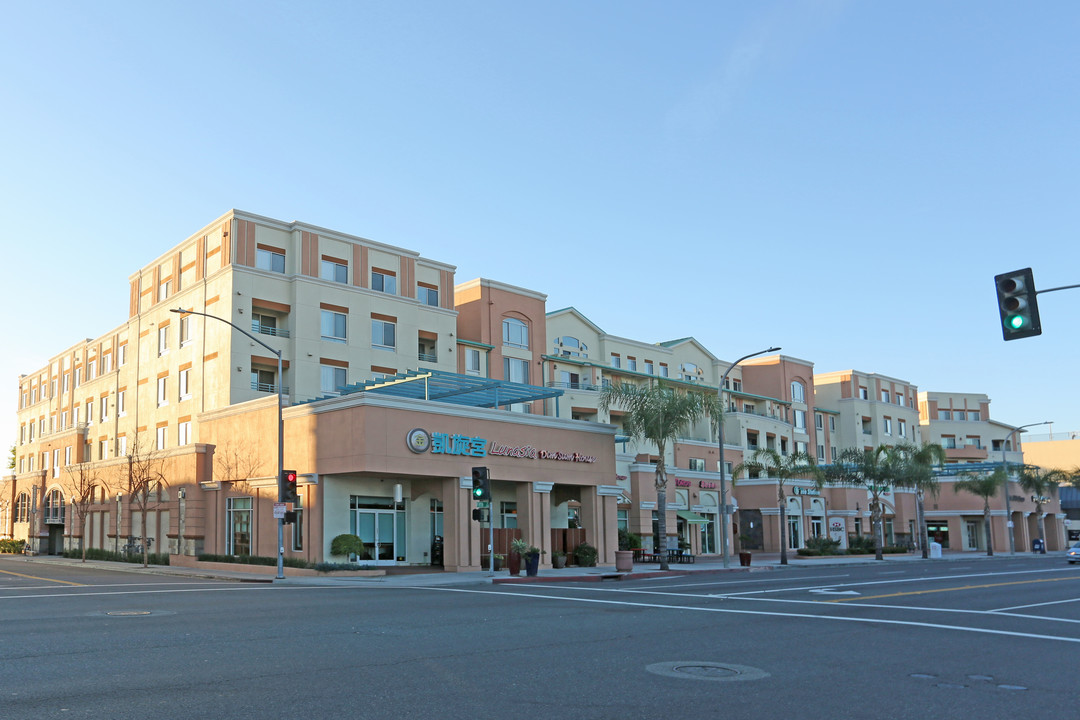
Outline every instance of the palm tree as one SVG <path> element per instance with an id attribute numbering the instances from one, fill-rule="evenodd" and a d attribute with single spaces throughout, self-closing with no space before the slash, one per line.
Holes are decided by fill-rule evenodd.
<path id="1" fill-rule="evenodd" d="M 993 552 L 991 532 L 991 520 L 989 499 L 995 496 L 998 489 L 1004 485 L 1006 474 L 1003 468 L 997 468 L 991 474 L 981 475 L 973 473 L 962 473 L 962 479 L 956 481 L 953 486 L 955 492 L 966 491 L 983 498 L 984 502 L 984 522 L 987 546 L 987 556 L 993 556 Z"/>
<path id="2" fill-rule="evenodd" d="M 925 493 L 929 492 L 936 497 L 940 489 L 940 485 L 933 471 L 934 466 L 944 463 L 946 456 L 944 448 L 937 443 L 925 443 L 920 446 L 908 443 L 904 443 L 886 450 L 886 465 L 895 485 L 912 488 L 916 493 L 917 524 L 919 529 L 919 542 L 923 559 L 928 559 L 927 531 L 924 504 Z"/>
<path id="3" fill-rule="evenodd" d="M 714 424 L 720 421 L 720 408 L 715 394 L 687 391 L 661 381 L 651 382 L 646 385 L 613 383 L 604 387 L 599 396 L 599 407 L 603 413 L 617 406 L 623 410 L 622 423 L 624 432 L 633 437 L 653 443 L 657 449 L 658 456 L 655 472 L 655 485 L 657 493 L 658 530 L 661 544 L 665 544 L 667 537 L 666 514 L 666 493 L 667 479 L 665 455 L 668 443 L 675 441 L 679 434 L 704 417 L 709 417 Z M 662 570 L 669 570 L 666 548 L 658 548 Z"/>
<path id="4" fill-rule="evenodd" d="M 784 487 L 787 482 L 793 479 L 810 476 L 816 480 L 820 479 L 820 471 L 816 466 L 813 459 L 806 453 L 798 452 L 782 455 L 772 448 L 760 447 L 751 454 L 749 459 L 736 466 L 732 471 L 732 481 L 735 485 L 740 474 L 746 472 L 754 476 L 766 477 L 776 480 L 778 492 L 778 505 L 780 513 L 780 530 L 781 564 L 788 565 L 787 547 L 786 497 Z"/>
<path id="5" fill-rule="evenodd" d="M 1069 474 L 1062 470 L 1056 469 L 1045 470 L 1035 465 L 1022 465 L 1019 471 L 1018 483 L 1023 490 L 1032 494 L 1032 498 L 1036 508 L 1039 536 L 1042 542 L 1042 553 L 1046 553 L 1045 524 L 1042 508 L 1046 501 L 1055 494 L 1058 486 L 1064 482 L 1069 482 Z"/>
<path id="6" fill-rule="evenodd" d="M 826 468 L 825 479 L 832 483 L 865 489 L 870 496 L 871 521 L 874 528 L 875 542 L 875 558 L 883 561 L 883 547 L 884 541 L 882 496 L 891 490 L 891 478 L 890 469 L 886 461 L 887 446 L 882 445 L 875 449 L 848 448 L 840 451 L 833 464 Z"/>

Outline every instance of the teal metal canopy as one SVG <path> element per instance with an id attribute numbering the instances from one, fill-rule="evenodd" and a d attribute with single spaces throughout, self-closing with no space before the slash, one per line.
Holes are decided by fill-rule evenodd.
<path id="1" fill-rule="evenodd" d="M 529 385 L 435 370 L 410 370 L 390 377 L 349 385 L 342 389 L 340 396 L 361 393 L 442 402 L 472 407 L 487 407 L 492 408 L 563 396 L 563 390 Z M 325 399 L 329 396 L 316 399 Z"/>

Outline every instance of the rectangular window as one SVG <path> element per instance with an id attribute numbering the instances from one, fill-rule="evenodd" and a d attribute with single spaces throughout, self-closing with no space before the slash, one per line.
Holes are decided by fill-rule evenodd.
<path id="1" fill-rule="evenodd" d="M 92 424 L 94 420 L 94 402 L 91 400 L 86 402 L 85 406 L 86 416 L 86 421 L 88 425 Z"/>
<path id="2" fill-rule="evenodd" d="M 616 368 L 621 368 L 621 358 L 619 354 L 612 353 L 610 356 L 610 363 L 611 367 Z"/>
<path id="3" fill-rule="evenodd" d="M 377 269 L 372 269 L 371 276 L 371 288 L 377 291 L 393 295 L 397 294 L 395 274 L 390 271 Z"/>
<path id="4" fill-rule="evenodd" d="M 437 289 L 423 285 L 419 285 L 417 289 L 417 297 L 420 303 L 430 306 L 437 307 L 439 306 L 439 294 Z"/>
<path id="5" fill-rule="evenodd" d="M 166 300 L 169 296 L 170 292 L 170 281 L 167 280 L 159 284 L 158 301 L 162 301 Z"/>
<path id="6" fill-rule="evenodd" d="M 259 248 L 256 252 L 256 268 L 277 273 L 285 274 L 285 256 L 283 252 L 276 252 L 266 249 Z"/>
<path id="7" fill-rule="evenodd" d="M 660 363 L 659 368 L 659 377 L 669 377 L 669 370 L 668 366 L 664 363 Z"/>
<path id="8" fill-rule="evenodd" d="M 373 347 L 392 350 L 396 348 L 396 323 L 376 319 L 372 319 L 372 343 Z"/>
<path id="9" fill-rule="evenodd" d="M 179 322 L 179 338 L 180 346 L 183 347 L 191 341 L 190 327 L 191 321 L 191 316 L 181 316 Z"/>
<path id="10" fill-rule="evenodd" d="M 107 397 L 102 397 L 100 400 L 100 421 L 104 422 L 108 420 L 108 404 Z"/>
<path id="11" fill-rule="evenodd" d="M 190 374 L 190 368 L 180 371 L 178 380 L 179 386 L 179 400 L 185 400 L 191 397 L 189 382 Z"/>
<path id="12" fill-rule="evenodd" d="M 627 357 L 627 369 L 631 371 L 637 371 L 637 363 L 636 358 L 632 357 Z"/>
<path id="13" fill-rule="evenodd" d="M 830 415 L 829 420 L 829 426 L 830 432 L 835 432 L 835 417 Z"/>
<path id="14" fill-rule="evenodd" d="M 156 449 L 160 450 L 166 448 L 167 438 L 167 426 L 161 426 L 156 429 Z"/>
<path id="15" fill-rule="evenodd" d="M 324 258 L 321 260 L 320 269 L 320 275 L 321 279 L 344 284 L 348 284 L 348 268 L 346 264 Z"/>
<path id="16" fill-rule="evenodd" d="M 943 448 L 948 449 L 956 449 L 956 440 L 954 436 L 942 436 L 942 440 L 941 444 Z"/>
<path id="17" fill-rule="evenodd" d="M 525 384 L 529 384 L 529 362 L 523 359 L 504 357 L 504 380 L 511 382 Z"/>
<path id="18" fill-rule="evenodd" d="M 981 416 L 979 411 L 968 411 L 968 420 L 975 422 L 980 421 Z"/>
<path id="19" fill-rule="evenodd" d="M 480 350 L 466 347 L 465 352 L 465 374 L 472 376 L 481 376 L 480 355 Z"/>
<path id="20" fill-rule="evenodd" d="M 127 345 L 123 344 L 118 347 L 118 367 L 126 364 L 126 353 Z M 78 384 L 76 381 L 76 385 Z"/>
<path id="21" fill-rule="evenodd" d="M 868 391 L 866 387 L 859 386 L 859 399 L 866 400 L 868 399 Z"/>
<path id="22" fill-rule="evenodd" d="M 77 388 L 81 386 L 82 371 L 81 367 L 74 369 L 74 387 Z M 38 401 L 37 400 L 37 388 L 33 388 L 34 396 L 34 402 Z"/>
<path id="23" fill-rule="evenodd" d="M 902 419 L 898 419 L 898 435 L 901 437 L 906 437 L 906 421 Z"/>
<path id="24" fill-rule="evenodd" d="M 65 466 L 70 466 L 72 461 L 72 450 L 73 450 L 72 446 L 67 446 L 65 449 Z"/>
<path id="25" fill-rule="evenodd" d="M 69 390 L 70 373 L 64 373 L 62 380 L 62 392 L 67 393 Z"/>
<path id="26" fill-rule="evenodd" d="M 826 458 L 825 457 L 825 446 L 822 444 L 817 444 L 817 460 L 820 462 L 824 462 Z"/>
<path id="27" fill-rule="evenodd" d="M 886 403 L 890 402 L 890 394 L 888 390 L 881 390 L 881 401 Z"/>
<path id="28" fill-rule="evenodd" d="M 321 312 L 321 333 L 322 339 L 333 342 L 344 343 L 347 341 L 347 315 L 337 312 L 323 309 Z"/>
<path id="29" fill-rule="evenodd" d="M 102 362 L 102 373 L 107 373 L 111 371 L 112 359 L 112 355 L 108 353 L 103 355 Z"/>
<path id="30" fill-rule="evenodd" d="M 705 471 L 705 460 L 702 458 L 689 458 L 689 470 L 696 471 Z"/>
<path id="31" fill-rule="evenodd" d="M 824 419 L 822 414 L 816 412 L 815 417 L 815 428 L 818 430 L 824 430 Z"/>
<path id="32" fill-rule="evenodd" d="M 502 522 L 502 527 L 508 529 L 513 529 L 518 527 L 517 502 L 508 502 L 504 501 L 500 503 L 500 511 Z"/>
<path id="33" fill-rule="evenodd" d="M 650 375 L 654 375 L 654 365 L 652 361 L 645 360 L 644 365 L 644 370 L 646 374 Z"/>
<path id="34" fill-rule="evenodd" d="M 168 326 L 159 328 L 158 333 L 158 356 L 165 355 L 168 351 Z"/>
<path id="35" fill-rule="evenodd" d="M 233 555 L 250 555 L 252 548 L 251 542 L 252 522 L 252 498 L 228 498 L 226 514 L 226 554 Z"/>
<path id="36" fill-rule="evenodd" d="M 328 395 L 339 395 L 343 390 L 347 384 L 347 368 L 327 365 L 320 365 L 320 372 L 321 376 L 320 387 L 322 393 Z"/>
<path id="37" fill-rule="evenodd" d="M 901 393 L 897 393 L 896 398 L 897 404 L 901 406 L 906 406 L 905 396 Z"/>
<path id="38" fill-rule="evenodd" d="M 947 410 L 938 410 L 938 420 L 952 420 L 952 416 L 951 411 Z"/>
<path id="39" fill-rule="evenodd" d="M 524 349 L 528 349 L 529 345 L 529 334 L 528 327 L 523 321 L 513 318 L 507 318 L 502 321 L 503 339 L 503 345 Z"/>
<path id="40" fill-rule="evenodd" d="M 302 507 L 302 498 L 298 498 L 294 505 L 295 520 L 292 527 L 292 535 L 293 551 L 299 551 L 303 550 L 303 519 L 304 513 Z"/>
<path id="41" fill-rule="evenodd" d="M 954 415 L 953 419 L 957 421 L 966 421 L 966 415 L 964 411 L 954 411 Z"/>
<path id="42" fill-rule="evenodd" d="M 127 447 L 127 440 L 125 436 L 121 436 L 117 438 L 118 442 L 118 452 L 120 456 L 125 456 Z"/>
<path id="43" fill-rule="evenodd" d="M 108 440 L 100 440 L 98 443 L 98 459 L 103 460 L 107 459 L 108 455 Z"/>
<path id="44" fill-rule="evenodd" d="M 806 411 L 797 409 L 793 411 L 794 417 L 794 425 L 797 430 L 806 430 Z"/>
<path id="45" fill-rule="evenodd" d="M 191 422 L 189 421 L 179 422 L 178 429 L 178 446 L 184 446 L 190 444 L 191 440 Z"/>
<path id="46" fill-rule="evenodd" d="M 883 420 L 883 430 L 884 434 L 888 435 L 892 435 L 892 423 L 891 418 L 885 417 Z"/>
<path id="47" fill-rule="evenodd" d="M 53 452 L 53 459 L 52 476 L 55 478 L 59 476 L 60 466 L 60 449 L 55 449 Z"/>
<path id="48" fill-rule="evenodd" d="M 117 412 L 118 416 L 122 417 L 126 415 L 125 402 L 126 391 L 122 390 L 117 393 Z"/>
<path id="49" fill-rule="evenodd" d="M 167 384 L 168 377 L 166 376 L 158 378 L 157 383 L 157 404 L 159 407 L 168 405 Z"/>

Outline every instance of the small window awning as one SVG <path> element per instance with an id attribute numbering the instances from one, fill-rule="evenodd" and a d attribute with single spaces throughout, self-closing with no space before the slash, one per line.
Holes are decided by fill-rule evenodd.
<path id="1" fill-rule="evenodd" d="M 676 515 L 680 518 L 691 524 L 704 524 L 710 522 L 704 517 L 691 511 L 683 510 L 678 510 Z"/>

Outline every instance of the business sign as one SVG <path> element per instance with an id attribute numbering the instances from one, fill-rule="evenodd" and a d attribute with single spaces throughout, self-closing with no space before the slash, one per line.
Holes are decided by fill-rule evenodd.
<path id="1" fill-rule="evenodd" d="M 676 487 L 691 487 L 691 481 L 677 478 L 676 477 L 675 482 Z"/>
<path id="2" fill-rule="evenodd" d="M 406 433 L 406 444 L 411 451 L 418 454 L 426 452 L 453 456 L 484 457 L 489 456 L 562 461 L 584 463 L 596 463 L 597 457 L 576 452 L 538 449 L 530 445 L 512 446 L 493 441 L 489 443 L 486 438 L 466 436 L 457 433 L 429 432 L 422 428 L 415 428 Z"/>
<path id="3" fill-rule="evenodd" d="M 792 489 L 792 494 L 797 495 L 820 496 L 821 494 L 820 489 L 816 488 L 811 488 L 795 486 Z"/>

